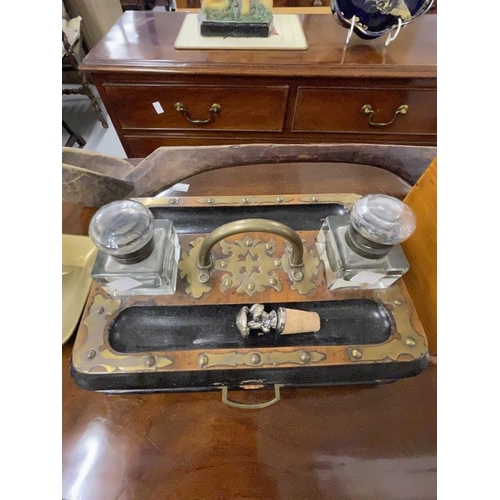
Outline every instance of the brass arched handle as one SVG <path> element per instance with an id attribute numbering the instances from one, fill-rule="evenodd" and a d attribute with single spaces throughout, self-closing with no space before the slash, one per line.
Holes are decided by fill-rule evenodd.
<path id="1" fill-rule="evenodd" d="M 233 401 L 228 398 L 228 387 L 226 386 L 221 387 L 222 391 L 222 402 L 230 406 L 241 409 L 261 409 L 272 405 L 280 401 L 280 388 L 283 387 L 283 384 L 275 384 L 274 387 L 275 393 L 275 397 L 271 400 L 263 403 L 251 404 L 241 403 Z"/>
<path id="2" fill-rule="evenodd" d="M 361 109 L 361 113 L 369 116 L 368 121 L 371 126 L 384 127 L 391 125 L 396 119 L 397 115 L 403 115 L 407 114 L 409 107 L 408 105 L 404 104 L 398 107 L 395 112 L 392 120 L 388 122 L 373 122 L 372 117 L 375 112 L 373 108 L 370 104 L 364 104 Z"/>
<path id="3" fill-rule="evenodd" d="M 209 124 L 215 119 L 215 115 L 221 112 L 221 107 L 218 103 L 213 103 L 209 109 L 210 117 L 205 120 L 192 119 L 190 116 L 188 111 L 184 104 L 178 102 L 174 104 L 175 110 L 179 112 L 191 123 L 200 125 Z"/>
<path id="4" fill-rule="evenodd" d="M 300 282 L 304 276 L 302 271 L 303 263 L 303 244 L 301 239 L 297 233 L 290 227 L 276 221 L 264 219 L 244 219 L 225 224 L 212 231 L 204 240 L 200 248 L 198 259 L 199 278 L 202 283 L 207 283 L 209 280 L 209 271 L 213 266 L 213 260 L 211 256 L 211 249 L 219 242 L 228 237 L 239 234 L 250 232 L 261 232 L 274 234 L 282 237 L 290 243 L 291 247 L 291 252 L 289 256 L 290 266 L 292 270 L 293 279 Z"/>

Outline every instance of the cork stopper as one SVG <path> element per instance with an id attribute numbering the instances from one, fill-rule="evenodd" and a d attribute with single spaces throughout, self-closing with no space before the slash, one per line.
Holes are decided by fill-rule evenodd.
<path id="1" fill-rule="evenodd" d="M 320 327 L 320 318 L 318 313 L 293 309 L 283 308 L 279 308 L 277 315 L 283 317 L 282 321 L 278 320 L 280 327 L 277 331 L 282 335 L 305 333 L 313 333 L 319 331 Z"/>

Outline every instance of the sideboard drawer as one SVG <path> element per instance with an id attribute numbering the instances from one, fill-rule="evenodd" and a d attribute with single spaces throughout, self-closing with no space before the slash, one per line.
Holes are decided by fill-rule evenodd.
<path id="1" fill-rule="evenodd" d="M 338 132 L 412 134 L 437 134 L 437 103 L 435 90 L 393 89 L 380 89 L 372 90 L 299 87 L 298 91 L 292 130 L 296 132 Z M 406 115 L 400 112 L 396 114 L 397 109 L 401 110 L 403 106 L 407 106 Z"/>
<path id="2" fill-rule="evenodd" d="M 280 132 L 283 130 L 288 91 L 288 86 L 262 87 L 247 87 L 179 85 L 123 85 L 103 84 L 122 129 L 145 129 L 184 130 L 188 129 L 205 130 L 266 131 Z M 176 109 L 177 102 L 184 106 L 184 113 Z M 213 105 L 220 105 L 219 112 L 210 111 Z"/>

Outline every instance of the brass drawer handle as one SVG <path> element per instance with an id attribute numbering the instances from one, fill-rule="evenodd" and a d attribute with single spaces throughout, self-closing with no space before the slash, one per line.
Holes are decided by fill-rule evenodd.
<path id="1" fill-rule="evenodd" d="M 275 384 L 274 387 L 275 393 L 275 397 L 271 400 L 263 403 L 251 404 L 241 403 L 229 400 L 228 395 L 228 387 L 226 386 L 221 387 L 222 391 L 222 402 L 228 405 L 236 408 L 245 409 L 261 409 L 272 405 L 280 401 L 280 388 L 283 387 L 283 384 Z"/>
<path id="2" fill-rule="evenodd" d="M 183 103 L 178 102 L 174 104 L 175 110 L 179 112 L 191 123 L 200 125 L 209 124 L 215 119 L 215 115 L 221 112 L 221 107 L 218 103 L 213 103 L 209 110 L 210 116 L 207 120 L 199 120 L 191 118 L 188 111 Z"/>
<path id="3" fill-rule="evenodd" d="M 407 114 L 409 107 L 408 105 L 404 104 L 398 107 L 395 112 L 393 119 L 389 122 L 384 123 L 380 122 L 373 122 L 372 117 L 375 112 L 373 108 L 370 104 L 364 104 L 361 109 L 361 113 L 369 116 L 368 121 L 371 126 L 384 127 L 391 125 L 399 114 L 403 115 Z"/>

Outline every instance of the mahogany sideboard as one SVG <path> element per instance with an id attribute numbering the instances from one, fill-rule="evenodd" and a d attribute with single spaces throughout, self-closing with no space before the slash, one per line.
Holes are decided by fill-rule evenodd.
<path id="1" fill-rule="evenodd" d="M 435 146 L 437 142 L 437 16 L 424 16 L 404 28 L 397 39 L 385 48 L 385 37 L 368 42 L 353 36 L 349 45 L 345 46 L 346 30 L 338 25 L 332 15 L 318 14 L 299 15 L 309 47 L 305 51 L 176 50 L 174 44 L 186 12 L 127 11 L 82 61 L 80 70 L 90 73 L 127 155 L 131 157 L 145 157 L 161 146 L 240 144 L 251 143 L 379 143 Z M 152 103 L 159 103 L 164 112 L 158 113 Z M 407 114 L 395 112 L 407 105 Z M 182 103 L 185 113 L 177 106 Z M 220 107 L 214 113 L 214 104 Z"/>

